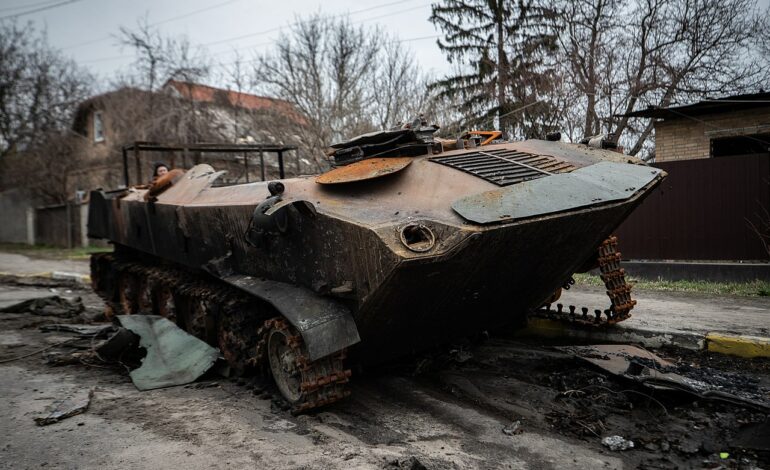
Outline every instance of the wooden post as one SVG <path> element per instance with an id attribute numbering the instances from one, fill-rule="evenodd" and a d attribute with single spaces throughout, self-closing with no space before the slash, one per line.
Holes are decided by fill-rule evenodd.
<path id="1" fill-rule="evenodd" d="M 248 156 L 248 152 L 244 152 L 244 157 L 245 175 L 246 183 L 249 183 L 249 173 Z"/>
<path id="2" fill-rule="evenodd" d="M 122 149 L 123 165 L 124 179 L 124 183 L 127 189 L 130 186 L 129 181 L 130 181 L 129 177 L 128 160 L 127 150 L 125 146 Z"/>
<path id="3" fill-rule="evenodd" d="M 134 149 L 135 165 L 136 167 L 137 179 L 136 183 L 139 184 L 143 181 L 142 174 L 141 162 L 140 157 L 140 153 L 137 145 L 135 143 Z"/>
<path id="4" fill-rule="evenodd" d="M 262 148 L 260 146 L 259 155 L 260 160 L 261 176 L 261 180 L 264 181 L 266 180 L 266 175 L 264 161 L 264 156 Z"/>

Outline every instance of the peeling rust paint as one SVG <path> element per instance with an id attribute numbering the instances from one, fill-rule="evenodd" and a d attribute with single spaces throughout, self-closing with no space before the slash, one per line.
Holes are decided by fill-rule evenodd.
<path id="1" fill-rule="evenodd" d="M 322 184 L 338 184 L 369 180 L 396 173 L 405 169 L 412 161 L 412 157 L 393 157 L 389 158 L 371 158 L 333 169 L 317 177 L 316 182 Z"/>

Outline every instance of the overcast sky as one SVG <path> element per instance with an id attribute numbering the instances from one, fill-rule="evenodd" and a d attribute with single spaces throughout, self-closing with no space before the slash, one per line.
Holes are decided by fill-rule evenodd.
<path id="1" fill-rule="evenodd" d="M 18 17 L 19 22 L 33 21 L 38 26 L 47 30 L 50 43 L 72 57 L 79 63 L 88 67 L 101 78 L 109 79 L 132 62 L 132 51 L 118 45 L 115 36 L 121 26 L 135 27 L 138 19 L 146 15 L 151 24 L 156 24 L 164 35 L 186 35 L 193 44 L 203 45 L 211 57 L 222 63 L 232 62 L 236 48 L 245 59 L 251 59 L 255 51 L 266 51 L 272 41 L 299 16 L 317 12 L 333 15 L 350 13 L 353 23 L 369 25 L 379 24 L 400 37 L 404 45 L 413 49 L 424 70 L 432 70 L 438 74 L 447 68 L 447 62 L 436 45 L 437 32 L 429 21 L 430 0 L 286 0 L 282 1 L 244 0 L 0 0 L 0 18 L 40 8 L 40 11 Z"/>
<path id="2" fill-rule="evenodd" d="M 145 16 L 167 36 L 186 35 L 192 43 L 205 46 L 207 53 L 218 63 L 232 63 L 236 48 L 244 59 L 252 59 L 255 52 L 264 52 L 269 49 L 271 42 L 298 17 L 318 12 L 330 15 L 342 15 L 349 13 L 354 24 L 380 25 L 399 37 L 403 45 L 412 49 L 424 70 L 440 76 L 450 67 L 435 43 L 438 32 L 428 20 L 430 13 L 430 0 L 200 0 L 0 0 L 0 18 L 25 13 L 16 19 L 20 22 L 31 21 L 48 32 L 50 43 L 96 73 L 104 84 L 119 71 L 125 71 L 132 60 L 132 51 L 119 46 L 115 37 L 121 26 L 135 28 L 138 19 Z M 758 7 L 766 9 L 770 0 L 758 0 Z"/>

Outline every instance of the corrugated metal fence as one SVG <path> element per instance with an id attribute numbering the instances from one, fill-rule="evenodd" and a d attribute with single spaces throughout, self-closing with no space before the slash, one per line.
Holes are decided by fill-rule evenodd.
<path id="1" fill-rule="evenodd" d="M 693 260 L 766 260 L 770 258 L 759 237 L 751 227 L 749 221 L 759 222 L 770 210 L 770 159 L 766 156 L 742 156 L 736 157 L 713 158 L 661 163 L 653 165 L 668 172 L 669 176 L 654 193 L 650 195 L 619 229 L 620 248 L 625 259 Z"/>

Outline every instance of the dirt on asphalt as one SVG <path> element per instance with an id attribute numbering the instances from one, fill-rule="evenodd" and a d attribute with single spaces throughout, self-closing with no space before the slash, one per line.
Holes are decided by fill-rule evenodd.
<path id="1" fill-rule="evenodd" d="M 355 371 L 351 398 L 306 415 L 291 416 L 269 382 L 258 378 L 228 380 L 212 373 L 187 386 L 142 392 L 135 389 L 124 366 L 89 360 L 65 366 L 51 366 L 43 359 L 48 352 L 66 351 L 66 345 L 16 360 L 12 360 L 69 338 L 61 332 L 43 334 L 38 327 L 48 323 L 83 320 L 4 312 L 0 316 L 0 417 L 0 468 L 244 468 L 407 468 L 411 469 L 502 468 L 770 468 L 770 453 L 758 449 L 770 443 L 768 413 L 757 409 L 653 391 L 612 376 L 550 346 L 498 336 L 445 349 L 375 369 Z M 736 384 L 753 384 L 767 396 L 770 385 L 770 361 L 742 359 L 670 348 L 654 351 L 678 367 L 733 374 Z M 41 428 L 33 420 L 62 399 L 93 387 L 94 395 L 87 412 Z M 634 442 L 633 450 L 612 451 L 601 444 L 602 438 L 616 435 Z M 101 301 L 88 290 L 73 290 L 93 313 Z"/>

